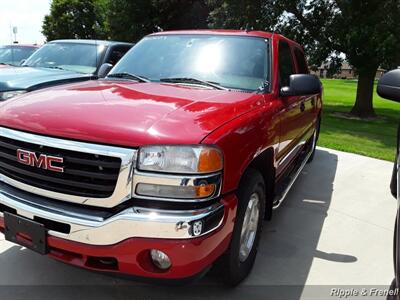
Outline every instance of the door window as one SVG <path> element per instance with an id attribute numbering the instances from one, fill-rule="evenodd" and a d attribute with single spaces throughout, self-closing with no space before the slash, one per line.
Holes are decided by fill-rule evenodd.
<path id="1" fill-rule="evenodd" d="M 111 52 L 107 61 L 107 63 L 114 65 L 120 60 L 131 47 L 132 46 L 123 45 L 121 46 L 114 46 L 111 51 Z"/>
<path id="2" fill-rule="evenodd" d="M 280 41 L 279 46 L 279 77 L 280 87 L 290 86 L 289 85 L 290 74 L 291 75 L 295 73 L 295 71 L 290 47 L 288 43 L 283 41 Z"/>
<path id="3" fill-rule="evenodd" d="M 295 51 L 294 51 L 296 59 L 298 69 L 298 73 L 301 74 L 309 74 L 309 72 L 306 61 L 304 55 L 304 54 L 300 49 L 296 48 L 295 47 Z"/>

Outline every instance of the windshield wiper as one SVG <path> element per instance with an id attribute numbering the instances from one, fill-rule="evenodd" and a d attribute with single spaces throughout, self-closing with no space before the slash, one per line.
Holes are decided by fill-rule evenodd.
<path id="1" fill-rule="evenodd" d="M 194 78 L 184 77 L 178 77 L 176 78 L 161 78 L 160 80 L 161 82 L 178 83 L 185 83 L 201 85 L 205 86 L 212 87 L 215 89 L 222 90 L 230 90 L 227 88 L 222 86 L 218 83 L 214 82 L 206 81 Z"/>
<path id="2" fill-rule="evenodd" d="M 43 68 L 57 69 L 60 70 L 65 70 L 65 71 L 67 70 L 58 66 L 47 66 Z"/>
<path id="3" fill-rule="evenodd" d="M 121 73 L 116 73 L 110 74 L 106 77 L 109 78 L 118 78 L 131 79 L 135 80 L 139 82 L 149 82 L 151 81 L 147 78 L 143 76 L 132 74 L 127 72 L 123 72 Z"/>

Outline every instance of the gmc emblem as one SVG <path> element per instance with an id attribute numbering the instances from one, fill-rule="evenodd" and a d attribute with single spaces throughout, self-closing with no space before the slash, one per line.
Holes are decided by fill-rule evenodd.
<path id="1" fill-rule="evenodd" d="M 58 157 L 42 154 L 41 153 L 38 157 L 35 152 L 28 151 L 26 150 L 18 149 L 17 152 L 17 161 L 22 164 L 47 170 L 61 173 L 65 171 L 63 167 L 55 166 L 54 163 L 63 163 L 63 159 L 62 157 Z"/>

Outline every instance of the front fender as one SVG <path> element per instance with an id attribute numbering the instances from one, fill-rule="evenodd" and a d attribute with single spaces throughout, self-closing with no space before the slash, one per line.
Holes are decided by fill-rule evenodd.
<path id="1" fill-rule="evenodd" d="M 224 174 L 222 191 L 224 194 L 235 190 L 238 186 L 243 173 L 255 158 L 269 148 L 274 148 L 274 153 L 278 150 L 280 133 L 279 124 L 279 117 L 277 113 L 279 103 L 271 101 L 257 109 L 247 113 L 227 123 L 210 134 L 201 142 L 204 144 L 214 144 L 220 147 L 224 154 Z"/>

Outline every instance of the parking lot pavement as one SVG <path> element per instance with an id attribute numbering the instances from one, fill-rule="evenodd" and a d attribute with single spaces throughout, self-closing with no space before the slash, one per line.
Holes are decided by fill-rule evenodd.
<path id="1" fill-rule="evenodd" d="M 153 299 L 182 296 L 182 298 L 205 297 L 235 299 L 251 298 L 292 299 L 308 299 L 307 294 L 314 294 L 315 299 L 333 299 L 327 294 L 327 289 L 316 285 L 342 286 L 387 286 L 393 277 L 392 258 L 392 240 L 394 220 L 396 211 L 396 201 L 390 196 L 389 185 L 392 163 L 351 154 L 319 148 L 312 163 L 306 166 L 281 207 L 275 211 L 272 221 L 265 224 L 258 255 L 255 266 L 250 276 L 239 288 L 231 289 L 221 286 L 216 275 L 212 273 L 194 285 L 181 287 L 170 287 L 149 285 L 116 278 L 75 268 L 52 260 L 10 243 L 0 236 L 0 299 L 43 299 L 47 296 L 57 299 L 74 297 L 76 299 Z M 282 296 L 290 290 L 290 296 Z"/>

